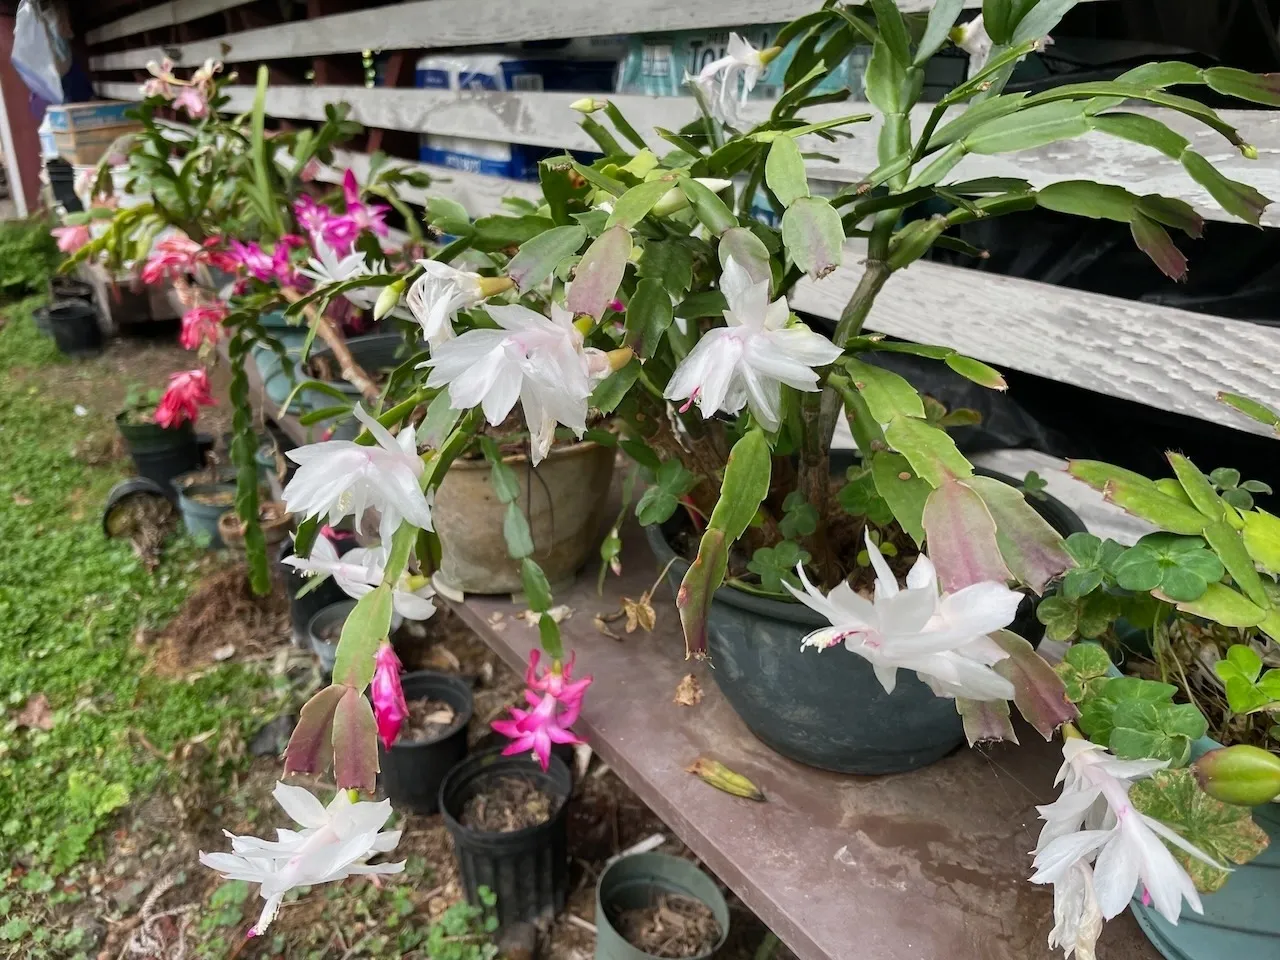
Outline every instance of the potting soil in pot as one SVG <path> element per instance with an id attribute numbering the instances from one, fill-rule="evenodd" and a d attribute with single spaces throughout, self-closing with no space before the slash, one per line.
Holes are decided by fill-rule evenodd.
<path id="1" fill-rule="evenodd" d="M 666 958 L 688 958 L 704 956 L 716 947 L 721 938 L 720 928 L 713 912 L 707 905 L 696 899 L 672 893 L 660 893 L 650 906 L 619 911 L 611 920 L 615 928 L 631 945 L 652 956 Z"/>
<path id="2" fill-rule="evenodd" d="M 460 821 L 463 826 L 474 830 L 492 833 L 508 833 L 540 825 L 550 820 L 557 808 L 557 802 L 540 789 L 530 780 L 521 776 L 506 775 L 489 779 L 480 790 L 466 801 Z"/>
<path id="3" fill-rule="evenodd" d="M 397 743 L 432 742 L 451 729 L 455 722 L 457 714 L 452 705 L 445 701 L 419 698 L 406 700 L 408 715 L 400 731 Z"/>
<path id="4" fill-rule="evenodd" d="M 336 644 L 340 639 L 345 619 L 324 623 L 315 629 L 316 636 L 322 640 Z"/>

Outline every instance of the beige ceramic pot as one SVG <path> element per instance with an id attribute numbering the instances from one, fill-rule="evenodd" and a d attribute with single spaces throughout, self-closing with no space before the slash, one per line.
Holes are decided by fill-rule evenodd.
<path id="1" fill-rule="evenodd" d="M 523 454 L 505 458 L 520 483 L 519 505 L 529 519 L 536 559 L 553 587 L 570 581 L 594 553 L 600 541 L 614 465 L 615 450 L 589 442 L 554 449 L 535 469 Z M 522 590 L 519 563 L 510 557 L 503 532 L 504 504 L 499 500 L 490 482 L 490 465 L 484 460 L 454 461 L 437 492 L 432 517 L 442 548 L 441 574 L 448 583 L 469 594 L 516 594 Z"/>

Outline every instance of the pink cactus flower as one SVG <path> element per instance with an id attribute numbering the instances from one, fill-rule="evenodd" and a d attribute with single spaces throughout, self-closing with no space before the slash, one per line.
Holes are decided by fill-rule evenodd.
<path id="1" fill-rule="evenodd" d="M 194 272 L 203 252 L 203 248 L 184 234 L 179 233 L 157 241 L 152 248 L 149 256 L 141 271 L 141 280 L 148 285 L 154 284 L 166 277 L 179 277 Z"/>
<path id="2" fill-rule="evenodd" d="M 222 301 L 216 301 L 212 303 L 197 304 L 183 314 L 180 343 L 183 348 L 189 350 L 197 349 L 205 343 L 216 343 L 221 335 L 223 322 L 230 312 Z"/>
<path id="3" fill-rule="evenodd" d="M 353 171 L 349 169 L 344 173 L 343 188 L 347 216 L 355 222 L 358 231 L 367 229 L 379 236 L 387 236 L 389 231 L 384 221 L 390 207 L 379 204 L 366 204 L 361 201 L 360 189 Z"/>
<path id="4" fill-rule="evenodd" d="M 197 420 L 199 406 L 214 406 L 216 402 L 211 394 L 206 371 L 200 368 L 177 373 L 170 376 L 169 384 L 156 409 L 154 420 L 159 426 L 167 429 L 174 428 L 189 420 L 193 423 Z"/>
<path id="5" fill-rule="evenodd" d="M 401 665 L 390 643 L 383 642 L 375 655 L 375 672 L 371 683 L 370 690 L 378 735 L 384 747 L 389 750 L 393 746 L 408 715 L 408 710 L 400 678 Z"/>
<path id="6" fill-rule="evenodd" d="M 52 228 L 51 233 L 56 240 L 58 249 L 64 253 L 74 253 L 90 241 L 90 232 L 87 224 L 79 224 Z"/>
<path id="7" fill-rule="evenodd" d="M 511 707 L 509 719 L 494 721 L 491 725 L 494 730 L 512 740 L 503 751 L 504 755 L 516 755 L 532 751 L 544 771 L 549 766 L 550 752 L 552 743 L 573 744 L 584 742 L 569 729 L 578 718 L 586 690 L 594 678 L 588 676 L 576 682 L 572 680 L 573 656 L 563 666 L 556 660 L 550 669 L 539 675 L 540 650 L 533 650 L 527 670 L 525 698 L 532 710 Z"/>
<path id="8" fill-rule="evenodd" d="M 171 102 L 174 108 L 185 110 L 188 116 L 193 119 L 203 118 L 209 111 L 208 103 L 205 93 L 199 86 L 183 86 Z"/>

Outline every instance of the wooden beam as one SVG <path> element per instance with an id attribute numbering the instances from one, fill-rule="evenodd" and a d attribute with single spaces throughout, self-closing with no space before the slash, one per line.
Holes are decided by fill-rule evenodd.
<path id="1" fill-rule="evenodd" d="M 85 38 L 90 46 L 141 33 L 148 30 L 175 26 L 245 4 L 250 0 L 173 0 L 138 12 L 88 31 Z"/>
<path id="2" fill-rule="evenodd" d="M 352 118 L 368 127 L 415 131 L 509 142 L 582 150 L 598 149 L 577 123 L 581 117 L 568 107 L 581 94 L 294 86 L 268 90 L 267 112 L 274 117 L 323 121 L 327 104 L 345 101 L 352 106 Z M 1156 193 L 1185 200 L 1210 219 L 1234 221 L 1176 161 L 1136 144 L 1099 134 L 1007 155 L 967 157 L 950 176 L 951 181 L 990 176 L 1020 177 L 1038 187 L 1086 175 L 1097 181 L 1119 185 L 1141 194 Z M 1221 113 L 1266 160 L 1248 161 L 1216 133 L 1174 111 L 1136 107 L 1133 111 L 1155 116 L 1188 138 L 1196 150 L 1211 158 L 1227 176 L 1254 185 L 1268 196 L 1280 198 L 1280 149 L 1280 110 L 1226 110 Z M 831 144 L 812 136 L 805 141 L 806 148 L 834 156 L 838 162 L 812 161 L 807 165 L 812 178 L 854 183 L 877 166 L 879 118 L 847 127 L 854 135 Z M 670 146 L 652 133 L 654 126 L 677 129 L 697 116 L 693 98 L 622 95 L 610 98 L 661 153 Z M 806 119 L 817 120 L 867 111 L 866 105 L 845 103 L 815 107 L 805 113 Z M 229 86 L 227 111 L 240 112 L 251 109 L 254 91 L 250 86 Z M 98 87 L 105 96 L 136 100 L 139 90 L 131 84 L 103 83 Z M 771 101 L 749 101 L 744 113 L 751 123 L 764 121 L 772 107 Z M 912 113 L 912 129 L 920 130 L 931 107 L 923 104 Z M 1272 205 L 1262 222 L 1280 226 L 1280 205 Z"/>
<path id="3" fill-rule="evenodd" d="M 1222 389 L 1241 393 L 1273 406 L 1280 405 L 1280 329 L 1268 326 L 921 261 L 894 275 L 879 296 L 866 325 L 871 329 L 915 342 L 944 344 L 987 362 L 1260 435 L 1272 435 L 1270 430 L 1237 414 L 1215 401 Z M 827 318 L 838 317 L 863 273 L 863 241 L 849 241 L 843 267 L 819 282 L 802 281 L 790 301 L 794 309 Z"/>
<path id="4" fill-rule="evenodd" d="M 240 32 L 175 48 L 175 61 L 192 65 L 210 57 L 241 63 L 289 57 L 306 57 L 374 49 L 420 49 L 550 39 L 785 22 L 820 8 L 819 0 L 722 0 L 716 3 L 692 3 L 687 0 L 633 0 L 622 5 L 591 0 L 420 0 L 396 5 L 285 24 L 278 27 Z M 164 55 L 158 48 L 143 48 L 91 58 L 91 68 L 97 70 L 128 69 Z M 902 11 L 915 12 L 931 9 L 935 0 L 896 0 Z M 965 7 L 980 8 L 982 0 L 965 0 Z"/>

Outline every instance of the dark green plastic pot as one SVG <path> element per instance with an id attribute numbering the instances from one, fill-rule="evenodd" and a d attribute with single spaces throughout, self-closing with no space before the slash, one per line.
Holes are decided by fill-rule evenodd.
<path id="1" fill-rule="evenodd" d="M 866 660 L 842 650 L 801 652 L 801 640 L 809 633 L 830 623 L 803 604 L 755 596 L 725 585 L 715 592 L 708 619 L 708 652 L 715 667 L 710 675 L 748 728 L 769 747 L 792 760 L 841 773 L 872 775 L 906 772 L 937 762 L 964 741 L 963 725 L 952 699 L 938 697 L 910 671 L 899 671 L 895 692 L 886 694 Z M 661 567 L 669 563 L 668 578 L 674 593 L 690 565 L 670 547 L 668 539 L 685 520 L 680 513 L 662 527 L 650 526 L 644 531 Z M 1062 503 L 1048 496 L 1027 500 L 1062 536 L 1085 530 L 1082 521 Z M 1033 601 L 1028 599 L 1010 628 L 1038 641 Z M 1016 486 L 1014 479 L 986 471 L 980 472 Z"/>
<path id="2" fill-rule="evenodd" d="M 649 907 L 659 896 L 674 894 L 700 901 L 712 911 L 720 928 L 720 938 L 711 950 L 696 955 L 695 960 L 711 957 L 723 946 L 729 933 L 730 915 L 727 903 L 716 884 L 710 877 L 687 860 L 664 854 L 653 852 L 623 857 L 607 867 L 597 883 L 595 921 L 597 929 L 595 960 L 655 960 L 655 955 L 647 953 L 629 943 L 613 926 L 613 920 L 621 911 Z"/>

